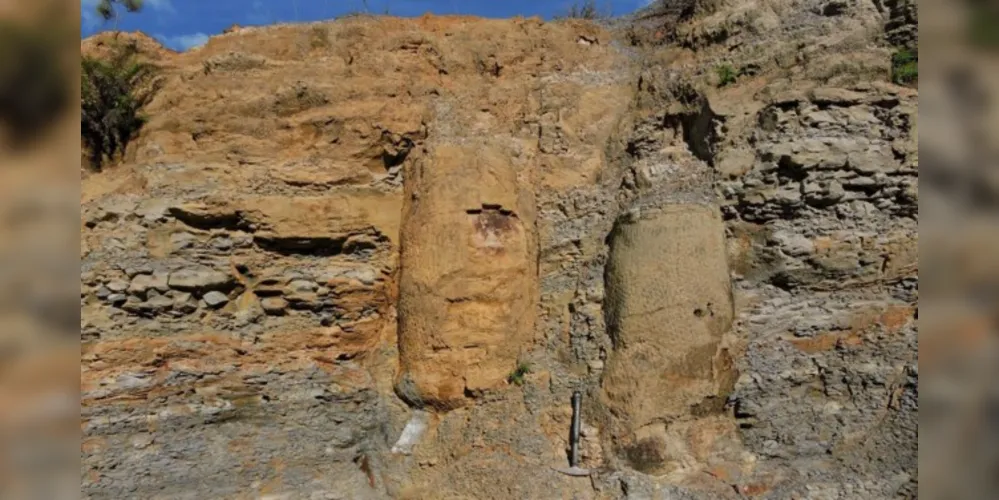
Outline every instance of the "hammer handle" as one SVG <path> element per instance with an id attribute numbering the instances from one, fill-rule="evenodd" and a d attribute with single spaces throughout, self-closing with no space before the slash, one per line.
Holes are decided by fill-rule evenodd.
<path id="1" fill-rule="evenodd" d="M 581 392 L 575 391 L 572 396 L 572 408 L 573 412 L 570 433 L 570 466 L 575 467 L 579 465 L 579 445 L 581 421 Z"/>

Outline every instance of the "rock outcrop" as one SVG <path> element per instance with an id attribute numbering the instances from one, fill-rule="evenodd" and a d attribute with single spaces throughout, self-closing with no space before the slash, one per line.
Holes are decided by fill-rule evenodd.
<path id="1" fill-rule="evenodd" d="M 647 498 L 914 498 L 916 493 L 918 222 L 917 90 L 890 83 L 891 52 L 914 36 L 912 2 L 738 1 L 671 1 L 603 26 L 580 20 L 355 17 L 324 23 L 234 29 L 187 53 L 170 53 L 143 37 L 139 49 L 162 67 L 163 88 L 146 110 L 149 121 L 120 164 L 84 177 L 81 198 L 82 490 L 90 498 Z M 556 472 L 567 463 L 570 394 L 584 392 L 581 456 L 589 481 Z M 83 41 L 83 50 L 98 53 L 108 48 L 101 37 Z"/>

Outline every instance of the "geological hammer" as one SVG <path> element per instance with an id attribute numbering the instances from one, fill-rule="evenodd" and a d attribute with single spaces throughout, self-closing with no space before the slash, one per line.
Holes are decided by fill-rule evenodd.
<path id="1" fill-rule="evenodd" d="M 579 468 L 579 443 L 581 427 L 581 405 L 582 395 L 580 391 L 574 391 L 571 398 L 572 408 L 572 417 L 569 440 L 570 445 L 569 468 L 555 468 L 555 470 L 561 473 L 573 476 L 590 476 L 591 470 Z"/>

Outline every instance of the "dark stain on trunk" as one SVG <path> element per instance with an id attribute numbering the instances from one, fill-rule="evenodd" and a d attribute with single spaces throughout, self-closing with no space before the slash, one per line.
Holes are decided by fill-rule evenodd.
<path id="1" fill-rule="evenodd" d="M 514 222 L 510 219 L 518 218 L 512 210 L 505 209 L 499 204 L 484 204 L 479 208 L 469 209 L 465 211 L 470 215 L 479 215 L 475 220 L 475 228 L 480 232 L 503 232 L 511 230 Z"/>

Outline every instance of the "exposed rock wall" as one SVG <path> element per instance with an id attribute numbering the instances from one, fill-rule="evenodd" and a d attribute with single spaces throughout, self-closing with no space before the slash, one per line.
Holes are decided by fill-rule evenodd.
<path id="1" fill-rule="evenodd" d="M 732 29 L 699 50 L 708 55 L 723 48 L 730 53 L 700 67 L 718 89 L 706 91 L 718 131 L 710 159 L 716 172 L 715 189 L 726 220 L 736 308 L 734 332 L 746 348 L 735 358 L 739 379 L 730 398 L 745 450 L 758 457 L 752 472 L 727 465 L 709 470 L 733 483 L 746 494 L 780 498 L 913 498 L 916 494 L 918 387 L 917 348 L 918 214 L 917 96 L 914 90 L 886 84 L 886 65 L 893 49 L 880 49 L 876 44 L 907 45 L 899 33 L 914 31 L 915 10 L 906 2 L 891 2 L 886 10 L 852 2 L 809 2 L 794 9 L 781 2 L 769 2 L 754 19 L 761 23 L 770 9 L 784 21 L 766 33 L 750 30 L 730 11 L 722 16 Z M 710 72 L 720 64 L 733 64 L 740 72 L 735 86 L 721 86 Z M 784 68 L 782 51 L 794 48 L 793 39 L 824 50 L 802 49 L 795 67 Z M 720 18 L 692 21 L 686 31 L 717 28 Z M 774 59 L 745 65 L 762 53 Z M 836 53 L 850 53 L 851 62 L 837 60 Z M 864 38 L 875 42 L 863 48 L 857 43 Z"/>
<path id="2" fill-rule="evenodd" d="M 217 203 L 169 205 L 170 199 L 125 197 L 112 207 L 85 212 L 89 251 L 83 262 L 83 369 L 81 381 L 84 426 L 83 459 L 85 489 L 102 497 L 142 496 L 201 497 L 206 490 L 226 495 L 285 490 L 316 491 L 345 488 L 354 499 L 377 494 L 355 460 L 376 460 L 374 452 L 387 449 L 382 400 L 370 373 L 349 361 L 379 348 L 391 306 L 382 261 L 394 223 L 362 209 L 360 199 L 380 214 L 399 212 L 399 197 L 347 196 L 334 198 L 250 198 Z M 197 471 L 198 482 L 191 482 L 192 469 Z"/>
<path id="3" fill-rule="evenodd" d="M 845 465 L 854 475 L 845 485 L 837 475 L 812 478 L 814 487 L 849 495 L 858 490 L 881 498 L 901 492 L 911 496 L 915 487 L 917 408 L 916 358 L 917 186 L 915 155 L 915 99 L 872 89 L 863 95 L 817 89 L 806 96 L 780 101 L 761 110 L 755 167 L 721 189 L 740 194 L 731 207 L 733 233 L 742 239 L 760 241 L 748 254 L 741 254 L 745 301 L 740 328 L 748 334 L 748 345 L 734 399 L 747 445 L 757 453 L 806 469 L 817 462 Z M 885 475 L 876 480 L 870 473 L 876 469 Z"/>
<path id="4" fill-rule="evenodd" d="M 120 165 L 83 179 L 81 303 L 82 489 L 88 497 L 487 498 L 914 498 L 918 375 L 916 360 L 918 170 L 915 90 L 889 84 L 891 30 L 908 27 L 906 4 L 810 1 L 679 2 L 618 29 L 572 20 L 358 17 L 329 23 L 234 30 L 184 55 L 145 47 L 164 68 L 164 89 L 147 109 L 151 119 Z M 576 479 L 553 470 L 566 464 L 572 391 L 584 391 L 582 459 L 592 478 Z M 719 82 L 718 67 L 734 68 L 736 82 Z M 91 38 L 83 50 L 104 50 Z"/>
<path id="5" fill-rule="evenodd" d="M 918 50 L 918 14 L 917 3 L 912 0 L 885 0 L 877 3 L 882 9 L 886 10 L 888 19 L 885 25 L 886 38 L 892 44 L 899 47 L 904 47 L 914 50 Z"/>

